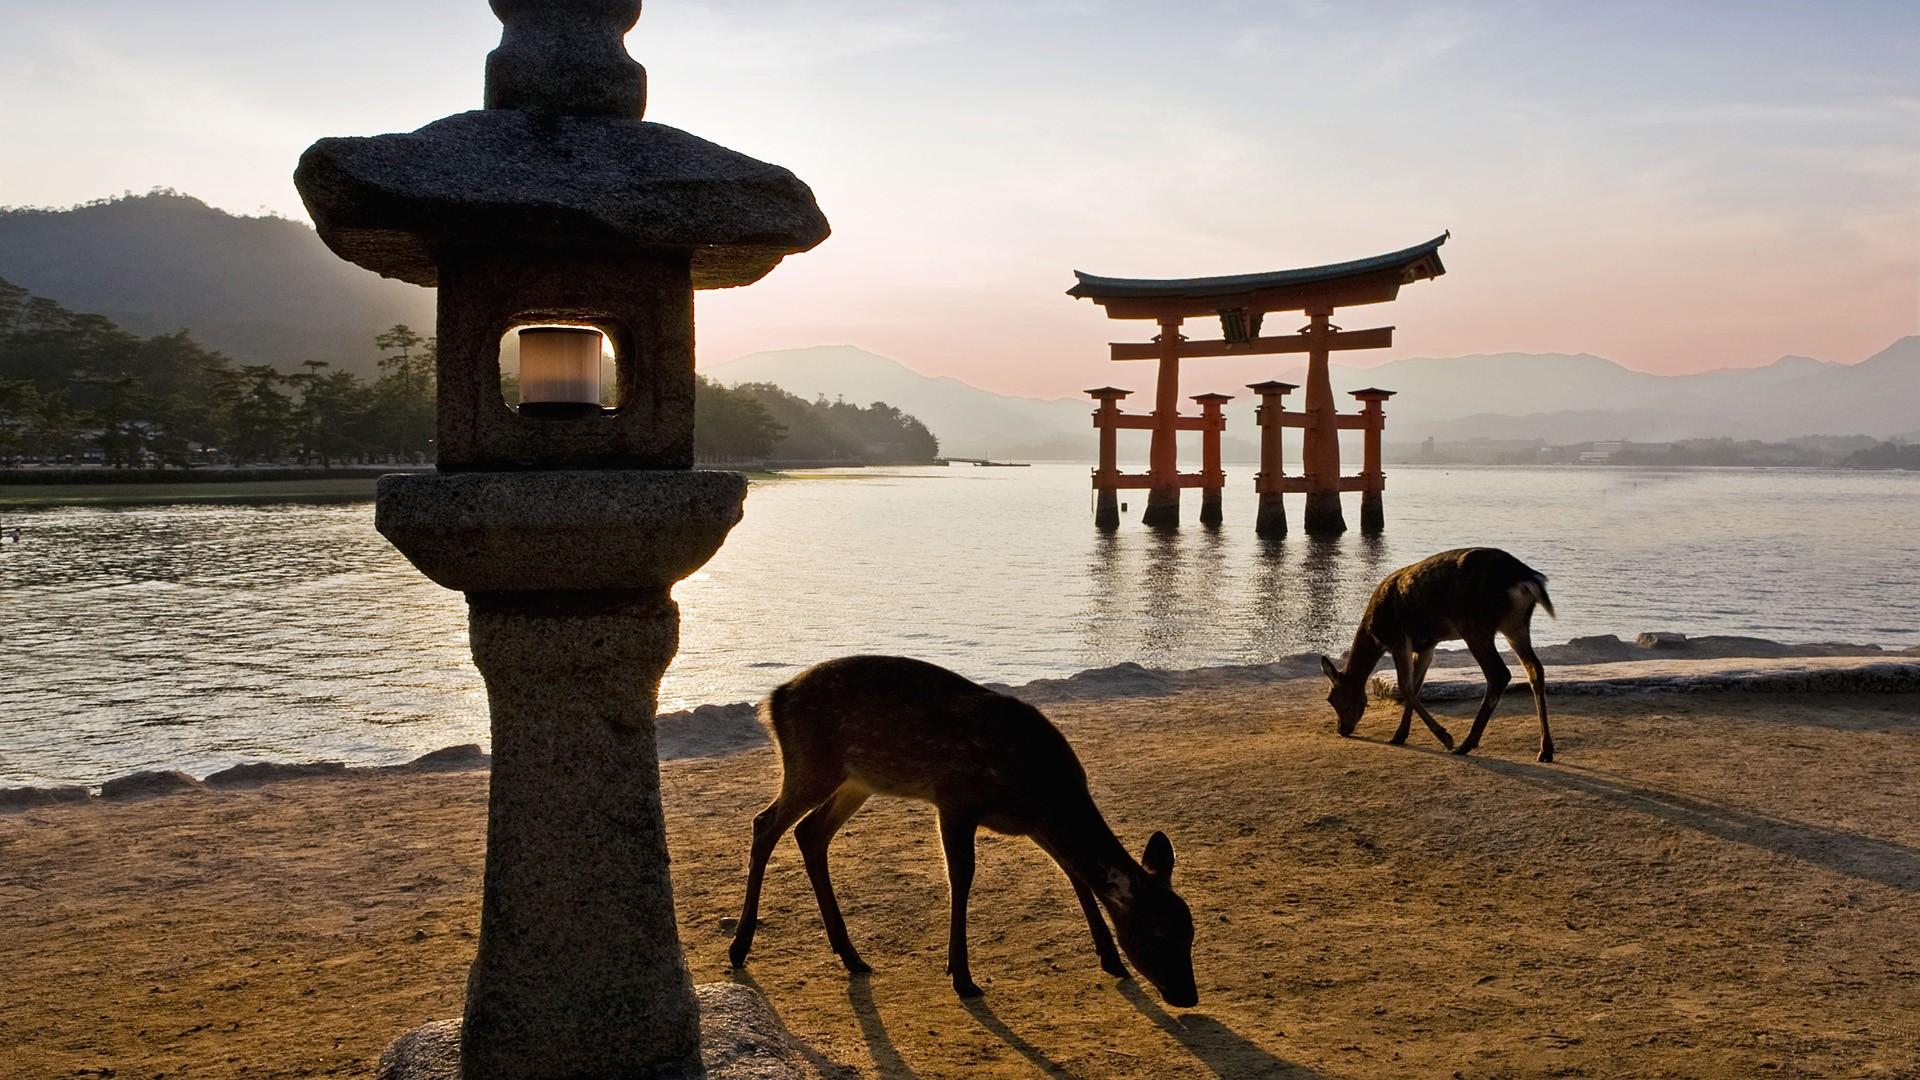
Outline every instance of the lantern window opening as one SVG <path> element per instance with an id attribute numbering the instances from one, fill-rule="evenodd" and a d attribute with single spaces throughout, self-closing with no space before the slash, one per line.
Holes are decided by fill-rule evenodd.
<path id="1" fill-rule="evenodd" d="M 619 344 L 623 336 L 603 318 L 528 315 L 512 319 L 501 335 L 500 352 L 503 402 L 519 415 L 536 419 L 574 418 L 611 414 L 620 407 L 618 370 L 625 361 Z M 509 401 L 507 395 L 507 382 L 510 377 L 516 390 Z M 515 363 L 507 362 L 510 353 Z"/>

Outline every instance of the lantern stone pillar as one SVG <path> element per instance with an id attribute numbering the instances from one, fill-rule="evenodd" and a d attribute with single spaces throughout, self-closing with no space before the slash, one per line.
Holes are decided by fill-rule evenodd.
<path id="1" fill-rule="evenodd" d="M 1109 386 L 1086 391 L 1099 405 L 1093 416 L 1094 426 L 1099 430 L 1098 465 L 1092 478 L 1096 495 L 1095 527 L 1102 530 L 1116 530 L 1119 525 L 1117 442 L 1120 402 L 1132 392 Z"/>
<path id="2" fill-rule="evenodd" d="M 1383 403 L 1393 396 L 1395 392 L 1373 388 L 1367 388 L 1350 393 L 1363 404 L 1362 412 L 1364 440 L 1362 487 L 1361 527 L 1363 532 L 1376 533 L 1384 530 L 1382 439 L 1384 424 Z"/>
<path id="3" fill-rule="evenodd" d="M 486 108 L 445 118 L 409 134 L 320 140 L 304 154 L 294 178 L 321 237 L 337 255 L 387 276 L 438 289 L 438 471 L 381 479 L 375 525 L 425 576 L 467 596 L 472 653 L 487 688 L 493 748 L 480 934 L 462 1020 L 434 1022 L 395 1041 L 378 1066 L 382 1080 L 570 1080 L 788 1075 L 793 1061 L 776 1020 L 745 986 L 692 987 L 677 938 L 653 724 L 660 677 L 676 652 L 680 616 L 669 590 L 712 556 L 741 516 L 747 482 L 737 473 L 693 471 L 693 290 L 749 284 L 829 233 L 810 191 L 789 172 L 642 118 L 646 76 L 622 43 L 639 16 L 641 0 L 491 0 L 504 32 L 487 65 Z M 521 411 L 502 399 L 499 345 L 505 333 L 533 325 L 599 331 L 615 358 L 618 402 Z"/>
<path id="4" fill-rule="evenodd" d="M 1221 444 L 1225 423 L 1223 404 L 1233 399 L 1231 395 L 1209 393 L 1193 396 L 1192 400 L 1201 406 L 1202 456 L 1202 502 L 1200 521 L 1203 525 L 1219 525 L 1222 520 L 1222 491 L 1225 480 L 1221 457 Z"/>

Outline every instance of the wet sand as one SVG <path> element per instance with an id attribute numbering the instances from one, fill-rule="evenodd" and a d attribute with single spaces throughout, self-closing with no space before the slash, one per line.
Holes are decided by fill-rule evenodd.
<path id="1" fill-rule="evenodd" d="M 1408 748 L 1384 746 L 1398 712 L 1376 703 L 1356 740 L 1336 739 L 1315 680 L 1048 704 L 1085 759 L 1106 815 L 1134 850 L 1158 827 L 1175 840 L 1176 881 L 1196 910 L 1200 1007 L 1167 1010 L 1147 986 L 1102 975 L 1062 875 L 1028 842 L 984 836 L 973 903 L 973 969 L 988 995 L 974 1004 L 954 999 L 943 976 L 946 885 L 929 810 L 875 799 L 835 841 L 836 879 L 851 931 L 876 974 L 850 980 L 828 951 L 796 851 L 785 843 L 774 859 L 749 970 L 822 1076 L 1356 1077 L 1667 1076 L 1920 1076 L 1920 694 L 1633 694 L 1567 697 L 1555 717 L 1560 763 L 1534 764 L 1535 729 L 1525 693 L 1510 695 L 1479 756 L 1441 756 L 1418 728 Z M 477 923 L 486 774 L 358 775 L 147 799 L 45 807 L 0 817 L 0 1076 L 271 1077 L 366 1075 L 384 1043 L 413 1024 L 458 1013 Z M 762 743 L 727 756 L 673 760 L 663 766 L 681 929 L 696 982 L 727 980 L 727 929 L 737 912 L 748 821 L 777 786 L 774 754 Z M 1435 710 L 1458 733 L 1470 703 L 1446 703 Z"/>

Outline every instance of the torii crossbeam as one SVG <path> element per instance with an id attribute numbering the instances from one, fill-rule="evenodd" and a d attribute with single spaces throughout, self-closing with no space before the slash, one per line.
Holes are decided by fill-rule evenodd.
<path id="1" fill-rule="evenodd" d="M 1158 360 L 1148 475 L 1144 478 L 1149 494 L 1143 521 L 1150 526 L 1178 525 L 1181 480 L 1177 467 L 1176 436 L 1182 425 L 1178 414 L 1180 360 L 1216 357 L 1305 353 L 1308 357 L 1303 456 L 1304 484 L 1285 484 L 1278 475 L 1263 477 L 1258 486 L 1263 495 L 1304 488 L 1307 496 L 1304 524 L 1309 533 L 1345 531 L 1339 493 L 1346 485 L 1373 494 L 1367 517 L 1378 516 L 1378 458 L 1369 461 L 1376 485 L 1345 484 L 1340 475 L 1338 430 L 1366 424 L 1345 422 L 1336 412 L 1328 371 L 1330 352 L 1391 347 L 1394 327 L 1344 331 L 1329 321 L 1336 308 L 1392 301 L 1404 284 L 1441 276 L 1445 271 L 1437 250 L 1451 235 L 1444 233 L 1426 243 L 1379 256 L 1337 264 L 1257 274 L 1185 279 L 1137 279 L 1100 277 L 1076 271 L 1077 283 L 1067 294 L 1101 305 L 1111 319 L 1155 320 L 1161 330 L 1150 343 L 1112 343 L 1111 360 Z M 1310 320 L 1297 334 L 1261 336 L 1264 315 L 1299 310 Z M 1222 339 L 1191 342 L 1179 331 L 1186 319 L 1219 317 Z M 1368 416 L 1381 416 L 1377 400 L 1368 405 Z M 1379 432 L 1370 431 L 1376 447 Z"/>

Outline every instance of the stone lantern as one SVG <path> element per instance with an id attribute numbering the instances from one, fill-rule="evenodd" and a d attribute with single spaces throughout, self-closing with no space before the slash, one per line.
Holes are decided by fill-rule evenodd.
<path id="1" fill-rule="evenodd" d="M 700 1075 L 702 1012 L 740 1014 L 745 987 L 693 988 L 676 935 L 653 725 L 660 677 L 677 650 L 678 612 L 668 590 L 712 557 L 741 515 L 747 482 L 736 472 L 693 471 L 693 290 L 747 285 L 829 235 L 810 190 L 789 172 L 642 118 L 646 76 L 622 42 L 640 14 L 640 0 L 491 0 L 505 32 L 486 64 L 485 108 L 440 119 L 412 133 L 320 140 L 303 155 L 294 179 L 323 239 L 337 255 L 384 275 L 438 289 L 438 472 L 381 479 L 375 524 L 425 576 L 468 597 L 472 653 L 488 690 L 493 750 L 481 932 L 462 1021 L 433 1024 L 397 1041 L 382 1060 L 383 1076 L 519 1080 Z M 552 399 L 510 406 L 501 395 L 501 342 L 515 330 L 546 331 L 522 362 L 548 365 Z M 592 401 L 601 338 L 610 345 L 616 378 L 612 405 Z"/>

